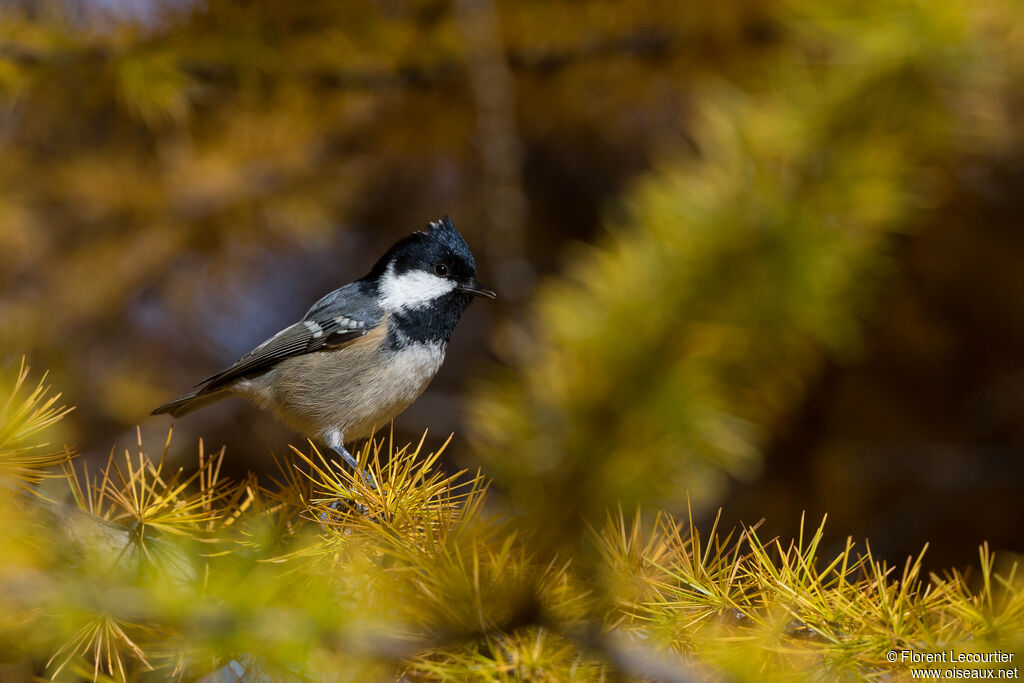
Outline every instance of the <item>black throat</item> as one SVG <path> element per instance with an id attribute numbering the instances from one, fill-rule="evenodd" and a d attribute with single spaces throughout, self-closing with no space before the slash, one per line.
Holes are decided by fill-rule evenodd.
<path id="1" fill-rule="evenodd" d="M 386 344 L 389 349 L 398 350 L 412 343 L 432 344 L 448 342 L 456 325 L 471 301 L 473 295 L 456 290 L 437 298 L 429 304 L 419 308 L 411 308 L 391 313 Z"/>

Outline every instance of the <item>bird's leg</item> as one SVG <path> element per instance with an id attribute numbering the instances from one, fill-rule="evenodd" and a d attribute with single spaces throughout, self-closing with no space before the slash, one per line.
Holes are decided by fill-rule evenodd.
<path id="1" fill-rule="evenodd" d="M 372 488 L 376 490 L 376 484 L 370 476 L 360 468 L 357 460 L 344 446 L 342 433 L 336 429 L 324 433 L 323 437 L 326 444 L 339 455 L 344 462 Z M 336 513 L 348 508 L 356 510 L 360 514 L 366 515 L 370 511 L 366 506 L 349 499 L 341 498 L 327 505 L 328 509 Z M 323 512 L 320 517 L 322 526 L 328 522 L 328 514 Z"/>
<path id="2" fill-rule="evenodd" d="M 332 430 L 324 435 L 325 441 L 344 461 L 352 470 L 356 474 L 372 489 L 377 490 L 377 484 L 371 475 L 360 467 L 358 462 L 354 456 L 344 447 L 342 434 L 336 430 Z"/>
<path id="3" fill-rule="evenodd" d="M 342 457 L 342 458 L 363 481 L 370 489 L 377 490 L 377 485 L 372 475 L 367 471 L 360 467 L 356 459 L 342 446 L 332 447 L 335 452 Z"/>
<path id="4" fill-rule="evenodd" d="M 348 452 L 349 451 L 340 445 L 337 446 L 332 446 L 333 449 L 354 471 L 359 472 L 360 468 L 356 458 Z"/>

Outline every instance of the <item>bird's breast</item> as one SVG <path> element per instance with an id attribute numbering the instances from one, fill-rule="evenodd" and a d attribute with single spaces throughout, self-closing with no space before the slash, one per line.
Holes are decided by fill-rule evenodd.
<path id="1" fill-rule="evenodd" d="M 357 438 L 371 432 L 374 427 L 381 428 L 403 411 L 420 396 L 437 373 L 444 360 L 446 344 L 441 343 L 415 343 L 398 350 L 380 349 L 380 363 L 362 379 L 361 388 L 353 393 L 359 396 L 358 401 L 347 401 L 351 407 L 347 415 L 346 438 Z"/>
<path id="2" fill-rule="evenodd" d="M 437 341 L 432 343 L 416 343 L 395 351 L 383 350 L 382 354 L 388 359 L 381 364 L 383 385 L 390 386 L 398 397 L 411 401 L 418 397 L 437 373 L 445 357 L 445 344 Z"/>

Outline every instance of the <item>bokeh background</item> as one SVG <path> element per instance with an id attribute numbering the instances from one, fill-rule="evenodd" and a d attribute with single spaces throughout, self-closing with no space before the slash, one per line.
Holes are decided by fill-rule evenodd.
<path id="1" fill-rule="evenodd" d="M 653 504 L 710 518 L 720 506 L 725 526 L 764 519 L 764 536 L 796 534 L 802 510 L 814 521 L 829 513 L 829 542 L 870 538 L 874 554 L 899 562 L 929 542 L 928 567 L 967 565 L 984 539 L 996 550 L 1024 551 L 1024 28 L 1020 2 L 885 2 L 581 0 L 123 1 L 56 1 L 0 4 L 0 362 L 10 371 L 25 353 L 77 407 L 62 436 L 90 458 L 135 441 L 135 424 L 159 440 L 169 423 L 147 413 L 295 320 L 322 294 L 363 274 L 392 241 L 447 213 L 477 253 L 480 279 L 499 291 L 499 301 L 475 303 L 455 333 L 444 368 L 427 393 L 395 423 L 396 440 L 416 440 L 425 427 L 435 447 L 454 431 L 448 466 L 479 466 L 496 479 L 495 492 L 523 511 L 537 500 L 554 533 L 570 533 L 576 514 L 615 505 Z M 174 444 L 191 455 L 196 439 L 229 447 L 226 468 L 267 471 L 271 454 L 300 438 L 236 400 L 177 421 Z"/>

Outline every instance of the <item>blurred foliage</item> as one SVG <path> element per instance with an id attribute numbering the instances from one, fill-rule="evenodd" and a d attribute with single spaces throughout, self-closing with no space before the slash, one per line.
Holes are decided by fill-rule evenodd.
<path id="1" fill-rule="evenodd" d="M 509 491 L 515 504 L 545 520 L 555 542 L 578 521 L 579 503 L 587 517 L 611 501 L 677 504 L 688 494 L 701 507 L 720 499 L 727 474 L 747 479 L 757 472 L 759 450 L 799 406 L 826 358 L 845 358 L 859 346 L 859 331 L 881 286 L 893 272 L 895 239 L 932 220 L 950 192 L 952 174 L 972 155 L 1021 153 L 1019 88 L 1024 64 L 1014 46 L 1024 27 L 1018 3 L 992 3 L 972 8 L 958 3 L 789 3 L 778 5 L 774 17 L 784 38 L 766 61 L 762 81 L 743 86 L 711 78 L 693 93 L 693 152 L 666 153 L 661 169 L 639 181 L 608 214 L 610 233 L 596 247 L 579 249 L 564 277 L 541 288 L 529 329 L 508 331 L 507 356 L 515 359 L 507 377 L 481 388 L 473 398 L 471 426 L 488 470 Z"/>
<path id="2" fill-rule="evenodd" d="M 5 397 L 0 407 L 0 474 L 5 482 L 15 482 L 23 485 L 39 483 L 44 476 L 44 471 L 50 467 L 66 461 L 70 455 L 66 450 L 54 450 L 49 443 L 39 441 L 42 434 L 72 410 L 59 404 L 61 394 L 51 394 L 45 376 L 29 392 L 25 392 L 29 371 L 23 358 L 11 384 L 0 382 L 0 396 Z"/>
<path id="3" fill-rule="evenodd" d="M 597 564 L 581 574 L 568 547 L 551 557 L 538 552 L 537 538 L 487 510 L 487 482 L 481 474 L 438 472 L 438 455 L 376 442 L 359 455 L 380 485 L 376 490 L 315 451 L 296 450 L 280 460 L 281 472 L 275 482 L 229 481 L 219 474 L 224 451 L 208 456 L 199 444 L 199 469 L 189 479 L 164 465 L 170 438 L 159 461 L 150 458 L 141 439 L 133 452 L 112 453 L 107 466 L 93 476 L 77 471 L 69 457 L 64 464 L 75 504 L 61 504 L 26 493 L 0 498 L 0 654 L 5 681 L 30 680 L 34 674 L 57 680 L 138 681 L 467 680 L 759 680 L 851 677 L 886 680 L 909 678 L 909 667 L 886 660 L 888 650 L 1023 652 L 1024 589 L 1016 563 L 997 573 L 992 554 L 982 546 L 978 575 L 922 575 L 919 556 L 897 571 L 848 543 L 835 557 L 821 552 L 822 527 L 804 532 L 793 542 L 764 541 L 753 528 L 703 534 L 689 521 L 662 512 L 628 515 L 613 511 L 584 534 L 599 551 Z M 32 413 L 39 397 L 10 394 L 18 414 Z M 40 413 L 24 426 L 43 433 L 53 422 Z M 30 455 L 21 464 L 41 475 L 51 472 Z M 4 484 L 18 481 L 3 469 Z"/>
<path id="4" fill-rule="evenodd" d="M 889 649 L 1020 652 L 1024 599 L 1016 564 L 998 570 L 986 545 L 974 573 L 926 574 L 919 556 L 899 569 L 851 543 L 832 552 L 819 527 L 786 544 L 749 526 L 701 534 L 694 521 L 721 499 L 727 481 L 755 477 L 765 448 L 790 423 L 824 365 L 857 353 L 865 322 L 900 263 L 899 246 L 909 235 L 942 233 L 964 168 L 1021 167 L 1024 15 L 1018 3 L 738 1 L 685 7 L 667 0 L 574 2 L 153 2 L 136 16 L 68 1 L 6 4 L 0 13 L 0 362 L 16 368 L 0 400 L 0 530 L 0 679 L 225 680 L 240 670 L 251 681 L 467 678 L 509 680 L 900 678 L 908 673 L 884 660 Z M 493 349 L 507 367 L 472 393 L 471 437 L 485 472 L 443 473 L 438 449 L 366 443 L 360 455 L 382 486 L 371 490 L 310 448 L 281 455 L 274 477 L 238 473 L 258 449 L 200 450 L 196 468 L 182 469 L 167 439 L 155 459 L 140 428 L 132 451 L 115 450 L 101 467 L 45 444 L 107 437 L 136 422 L 188 374 L 199 377 L 301 314 L 306 302 L 362 272 L 351 254 L 367 254 L 445 210 L 455 216 L 507 302 L 530 295 L 534 273 L 555 270 L 565 241 L 608 227 L 596 244 L 574 248 L 563 275 L 543 282 L 524 326 L 503 314 Z M 62 432 L 60 400 L 16 362 L 27 347 L 78 397 L 77 428 Z M 849 484 L 839 470 L 824 497 Z M 67 492 L 51 476 L 62 463 Z"/>

